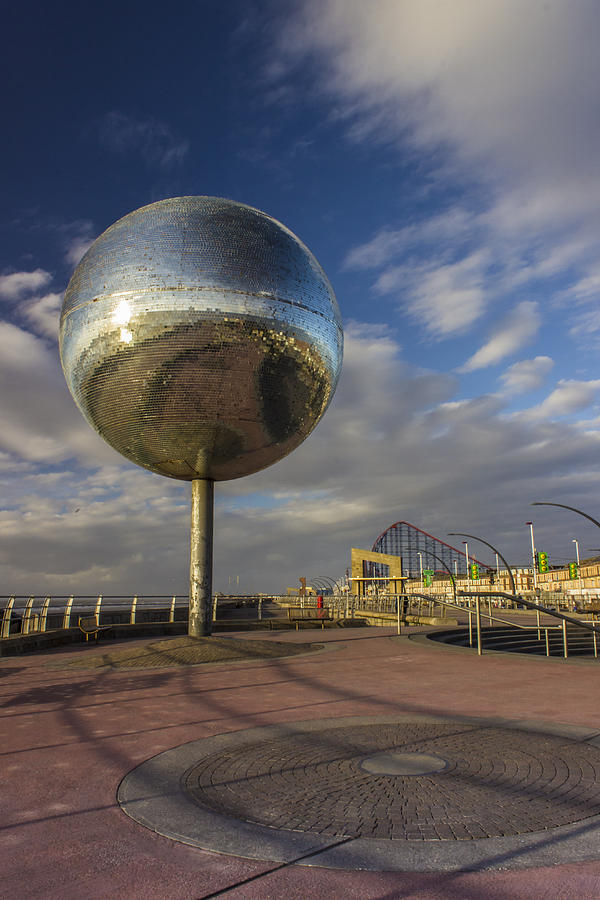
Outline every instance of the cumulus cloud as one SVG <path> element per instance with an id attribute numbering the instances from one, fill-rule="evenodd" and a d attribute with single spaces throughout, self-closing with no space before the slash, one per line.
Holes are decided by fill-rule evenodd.
<path id="1" fill-rule="evenodd" d="M 393 0 L 305 0 L 283 36 L 282 53 L 289 61 L 311 50 L 319 53 L 324 89 L 346 101 L 350 118 L 363 117 L 362 134 L 369 134 L 368 119 L 420 147 L 443 144 L 466 161 L 487 167 L 490 161 L 514 177 L 551 185 L 556 175 L 570 172 L 569 195 L 582 194 L 586 178 L 598 172 L 597 147 L 600 124 L 588 111 L 596 107 L 596 85 L 600 76 L 596 37 L 600 14 L 593 0 L 567 5 L 559 1 L 523 4 L 518 0 L 496 0 L 475 4 L 468 0 L 422 0 L 418 4 Z M 538 189 L 521 200 L 526 204 L 543 203 L 543 194 Z"/>
<path id="2" fill-rule="evenodd" d="M 140 154 L 148 165 L 169 169 L 181 164 L 189 151 L 189 141 L 178 138 L 167 124 L 152 117 L 140 118 L 114 110 L 105 114 L 98 124 L 98 131 L 101 141 L 112 151 L 119 154 Z"/>
<path id="3" fill-rule="evenodd" d="M 65 236 L 65 257 L 68 263 L 74 267 L 76 266 L 92 244 L 95 238 L 93 224 L 88 220 L 81 220 L 72 223 L 64 228 Z"/>
<path id="4" fill-rule="evenodd" d="M 506 370 L 500 377 L 507 392 L 512 393 L 523 393 L 537 389 L 543 384 L 554 365 L 554 361 L 549 356 L 537 356 L 533 359 L 523 360 L 515 363 Z"/>
<path id="5" fill-rule="evenodd" d="M 523 4 L 520 0 L 490 0 L 486 2 L 431 0 L 413 3 L 396 0 L 303 0 L 291 16 L 278 43 L 278 55 L 289 71 L 310 59 L 315 84 L 341 127 L 355 141 L 396 143 L 404 161 L 410 155 L 431 170 L 437 183 L 470 185 L 465 197 L 477 196 L 476 213 L 468 214 L 458 200 L 454 212 L 457 228 L 454 240 L 448 235 L 454 254 L 442 264 L 457 265 L 465 254 L 457 253 L 456 239 L 462 235 L 470 240 L 469 252 L 486 249 L 492 253 L 494 268 L 486 273 L 485 296 L 559 274 L 573 279 L 572 265 L 593 268 L 598 237 L 597 211 L 600 200 L 600 118 L 596 113 L 600 63 L 596 38 L 600 24 L 600 8 L 591 0 L 566 5 L 558 0 Z M 437 217 L 425 217 L 420 227 L 387 225 L 346 255 L 346 268 L 381 270 L 375 287 L 384 294 L 399 291 L 407 282 L 406 253 L 415 239 L 424 256 L 431 252 L 425 229 Z M 440 333 L 457 333 L 478 319 L 484 301 L 476 282 L 449 292 L 449 322 L 441 322 Z M 578 300 L 596 298 L 597 273 L 593 270 L 576 284 Z M 426 295 L 414 304 L 417 315 L 429 330 L 438 310 Z"/>
<path id="6" fill-rule="evenodd" d="M 23 271 L 0 275 L 0 297 L 9 300 L 17 300 L 44 287 L 51 281 L 52 277 L 50 273 L 40 268 L 30 272 Z"/>
<path id="7" fill-rule="evenodd" d="M 596 402 L 600 391 L 600 380 L 581 381 L 575 380 L 561 380 L 556 387 L 541 404 L 526 411 L 526 415 L 541 419 L 554 419 L 564 416 L 569 416 L 582 410 Z"/>
<path id="8" fill-rule="evenodd" d="M 452 246 L 473 228 L 473 216 L 459 206 L 455 206 L 444 212 L 400 229 L 383 228 L 365 243 L 353 248 L 348 252 L 344 261 L 344 268 L 356 270 L 378 268 L 388 263 L 407 250 L 426 245 L 434 245 L 439 254 L 440 241 L 450 242 Z"/>
<path id="9" fill-rule="evenodd" d="M 116 456 L 84 421 L 68 393 L 61 370 L 56 349 L 50 349 L 47 342 L 10 323 L 0 321 L 0 390 L 2 397 L 0 412 L 0 450 L 18 459 L 39 464 L 53 464 L 73 458 L 100 463 L 114 460 Z"/>
<path id="10" fill-rule="evenodd" d="M 37 334 L 56 340 L 58 339 L 59 323 L 60 311 L 62 303 L 62 294 L 51 293 L 44 296 L 33 299 L 26 304 L 23 309 L 23 314 Z"/>
<path id="11" fill-rule="evenodd" d="M 413 318 L 422 323 L 428 332 L 435 337 L 445 337 L 449 335 L 464 332 L 482 315 L 486 307 L 486 293 L 484 287 L 484 271 L 489 255 L 484 249 L 473 253 L 454 263 L 440 266 L 425 272 L 415 282 L 409 292 L 409 298 L 404 305 Z M 375 287 L 382 291 L 386 290 L 385 272 Z"/>
<path id="12" fill-rule="evenodd" d="M 301 576 L 343 575 L 351 546 L 370 547 L 378 534 L 395 521 L 407 520 L 444 539 L 448 531 L 471 531 L 496 542 L 515 564 L 527 562 L 529 549 L 523 522 L 530 514 L 528 502 L 543 496 L 584 508 L 591 492 L 600 485 L 597 461 L 600 444 L 599 434 L 537 416 L 503 417 L 503 399 L 495 395 L 457 401 L 455 377 L 414 367 L 405 362 L 399 345 L 387 328 L 365 328 L 355 324 L 348 329 L 343 374 L 332 405 L 317 429 L 293 454 L 269 469 L 244 479 L 216 485 L 215 589 L 228 590 L 228 574 L 241 574 L 240 590 L 284 590 Z M 0 488 L 6 506 L 0 514 L 0 573 L 9 591 L 186 593 L 189 561 L 189 486 L 148 473 L 126 463 L 106 447 L 104 459 L 93 441 L 104 446 L 58 389 L 56 363 L 43 341 L 11 329 L 0 332 L 0 360 L 10 369 L 11 383 L 21 385 L 0 428 Z M 562 534 L 563 523 L 552 517 L 539 533 L 548 546 Z M 18 485 L 10 472 L 9 464 L 22 467 Z M 588 399 L 600 386 L 592 382 L 584 387 Z M 555 412 L 565 411 L 566 403 L 554 403 Z M 61 460 L 75 459 L 65 468 Z"/>
<path id="13" fill-rule="evenodd" d="M 507 356 L 516 352 L 525 344 L 534 338 L 540 328 L 541 320 L 537 303 L 533 301 L 523 301 L 513 308 L 500 324 L 487 342 L 461 367 L 460 371 L 467 372 L 493 365 L 499 362 Z"/>

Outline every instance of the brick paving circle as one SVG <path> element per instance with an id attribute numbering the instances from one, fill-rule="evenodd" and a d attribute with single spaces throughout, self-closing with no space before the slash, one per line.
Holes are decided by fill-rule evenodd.
<path id="1" fill-rule="evenodd" d="M 228 817 L 281 830 L 331 836 L 418 841 L 472 840 L 542 831 L 600 815 L 600 747 L 551 734 L 460 723 L 444 724 L 400 722 L 328 728 L 310 733 L 299 733 L 225 749 L 208 755 L 189 769 L 183 783 L 194 802 Z M 426 754 L 446 761 L 443 771 L 414 776 L 372 774 L 363 768 L 364 761 L 381 753 Z"/>

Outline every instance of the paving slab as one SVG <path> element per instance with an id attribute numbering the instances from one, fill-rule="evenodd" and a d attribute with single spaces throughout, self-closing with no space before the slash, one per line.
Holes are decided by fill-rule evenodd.
<path id="1" fill-rule="evenodd" d="M 5 896 L 20 898 L 207 898 L 213 896 L 265 898 L 325 897 L 590 898 L 600 896 L 600 845 L 594 808 L 597 780 L 594 774 L 600 729 L 600 667 L 544 660 L 444 652 L 440 645 L 417 643 L 388 629 L 375 628 L 342 633 L 317 630 L 274 634 L 273 640 L 327 644 L 333 652 L 241 663 L 137 670 L 63 669 L 54 666 L 89 652 L 87 648 L 56 650 L 35 657 L 0 659 L 0 691 L 3 773 L 0 873 Z M 420 839 L 406 825 L 402 840 L 343 833 L 345 819 L 332 807 L 330 784 L 322 801 L 331 822 L 315 822 L 316 831 L 293 831 L 293 815 L 311 814 L 282 804 L 276 814 L 289 816 L 283 829 L 289 853 L 278 859 L 274 846 L 251 859 L 237 847 L 218 852 L 168 837 L 126 815 L 116 799 L 119 786 L 134 772 L 162 754 L 211 741 L 241 740 L 241 747 L 252 730 L 276 728 L 324 734 L 350 728 L 341 746 L 365 739 L 363 726 L 413 724 L 412 752 L 428 752 L 450 762 L 469 784 L 498 764 L 494 752 L 519 756 L 512 781 L 495 783 L 514 802 L 531 792 L 535 803 L 549 802 L 544 830 L 522 832 L 511 810 L 517 833 L 448 839 L 427 831 L 427 820 L 441 822 L 444 806 L 432 792 L 427 805 L 414 793 Z M 237 827 L 264 829 L 276 845 L 275 829 L 263 822 L 247 822 L 215 800 L 220 762 L 196 754 L 185 772 L 184 799 L 196 813 L 204 808 L 219 817 L 230 842 Z M 487 768 L 473 772 L 476 745 L 448 745 L 448 728 L 459 723 L 485 738 Z M 374 869 L 357 868 L 358 842 L 366 842 L 372 857 L 379 854 L 373 840 L 403 849 L 402 866 L 381 858 Z M 260 771 L 261 753 L 254 751 L 253 770 L 240 770 L 240 783 L 266 778 L 285 781 L 285 765 Z M 584 817 L 556 825 L 557 815 L 580 804 Z M 475 852 L 488 841 L 509 842 L 484 860 Z M 356 764 L 356 756 L 341 753 L 331 777 Z M 564 768 L 558 763 L 566 748 L 583 756 Z M 508 732 L 518 733 L 523 744 L 496 743 Z M 319 777 L 333 762 L 315 762 L 311 777 Z M 209 782 L 213 800 L 191 795 L 194 785 L 207 793 Z M 399 777 L 361 771 L 360 777 L 388 780 Z M 428 724 L 439 729 L 437 736 L 413 731 Z M 300 787 L 306 795 L 312 773 L 308 770 Z M 415 777 L 424 779 L 444 779 L 444 771 Z M 407 790 L 402 808 L 406 814 L 412 798 Z M 426 845 L 425 862 L 412 862 Z M 372 755 L 391 749 L 377 744 Z M 353 824 L 365 820 L 356 809 Z M 533 758 L 528 770 L 523 761 L 528 754 Z M 321 815 L 318 793 L 314 812 Z M 296 752 L 282 744 L 279 752 Z M 583 772 L 575 784 L 575 767 Z M 306 744 L 299 750 L 305 762 Z"/>

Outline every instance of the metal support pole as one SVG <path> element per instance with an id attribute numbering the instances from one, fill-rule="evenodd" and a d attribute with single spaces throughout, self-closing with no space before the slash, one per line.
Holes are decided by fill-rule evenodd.
<path id="1" fill-rule="evenodd" d="M 130 611 L 130 624 L 136 624 L 136 614 L 138 599 L 137 595 L 135 595 L 132 600 L 132 603 Z"/>
<path id="2" fill-rule="evenodd" d="M 594 657 L 597 658 L 598 655 L 597 650 L 597 635 L 595 630 L 593 633 Z"/>
<path id="3" fill-rule="evenodd" d="M 399 636 L 401 633 L 401 612 L 400 608 L 401 606 L 400 599 L 398 596 L 396 600 L 397 612 L 397 632 Z"/>
<path id="4" fill-rule="evenodd" d="M 477 637 L 477 649 L 478 655 L 482 655 L 481 630 L 481 609 L 480 598 L 478 595 L 475 599 L 476 605 L 476 615 Z"/>
<path id="5" fill-rule="evenodd" d="M 173 596 L 171 602 L 170 611 L 169 622 L 172 622 L 171 623 L 175 621 L 175 612 L 176 600 L 176 596 Z"/>
<path id="6" fill-rule="evenodd" d="M 540 627 L 540 613 L 539 609 L 540 608 L 536 609 L 537 629 L 537 638 L 539 642 L 541 640 Z"/>
<path id="7" fill-rule="evenodd" d="M 567 624 L 565 619 L 562 620 L 563 641 L 563 645 L 564 659 L 568 658 L 567 630 L 566 626 Z"/>
<path id="8" fill-rule="evenodd" d="M 97 601 L 95 609 L 95 617 L 96 625 L 99 625 L 100 619 L 100 615 L 102 600 L 103 599 L 102 595 L 98 595 Z"/>
<path id="9" fill-rule="evenodd" d="M 202 637 L 211 635 L 212 631 L 211 615 L 212 587 L 213 525 L 214 493 L 214 481 L 206 479 L 193 479 L 192 484 L 190 577 L 189 617 L 188 632 L 191 637 Z"/>
<path id="10" fill-rule="evenodd" d="M 471 648 L 473 645 L 472 624 L 472 612 L 470 608 L 468 609 L 469 621 L 469 644 Z"/>
<path id="11" fill-rule="evenodd" d="M 549 635 L 548 628 L 546 628 L 545 631 L 546 654 L 547 658 L 548 657 L 550 656 L 549 643 Z"/>

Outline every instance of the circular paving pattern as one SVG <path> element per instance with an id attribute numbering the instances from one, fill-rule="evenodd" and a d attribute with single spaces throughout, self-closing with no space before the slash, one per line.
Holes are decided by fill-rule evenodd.
<path id="1" fill-rule="evenodd" d="M 400 723 L 331 728 L 312 734 L 290 735 L 278 740 L 260 741 L 236 750 L 213 753 L 191 768 L 184 785 L 197 802 L 227 816 L 275 828 L 323 835 L 414 840 L 462 840 L 520 834 L 555 827 L 600 814 L 600 748 L 557 737 L 495 727 L 480 727 L 472 725 Z M 408 754 L 445 764 L 442 770 L 419 775 L 370 773 L 365 767 L 365 761 Z"/>
<path id="2" fill-rule="evenodd" d="M 175 747 L 145 761 L 125 776 L 118 789 L 118 802 L 129 817 L 158 834 L 210 851 L 263 860 L 333 868 L 396 871 L 465 871 L 524 868 L 600 858 L 600 733 L 587 727 L 546 723 L 465 718 L 451 720 L 415 715 L 403 716 L 354 717 L 286 723 L 215 735 Z"/>

